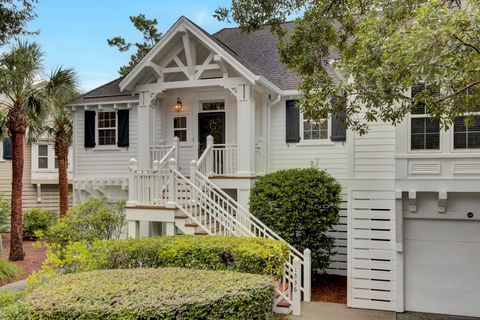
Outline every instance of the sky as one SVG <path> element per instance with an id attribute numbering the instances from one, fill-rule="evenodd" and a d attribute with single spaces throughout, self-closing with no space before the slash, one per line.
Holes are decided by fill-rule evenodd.
<path id="1" fill-rule="evenodd" d="M 82 91 L 88 91 L 118 77 L 117 69 L 129 61 L 130 53 L 119 53 L 116 48 L 110 47 L 106 44 L 106 39 L 119 35 L 124 37 L 129 41 L 139 41 L 143 38 L 130 22 L 129 16 L 144 13 L 149 19 L 157 18 L 159 31 L 164 32 L 182 15 L 187 17 L 209 32 L 215 32 L 224 27 L 232 27 L 232 24 L 217 21 L 213 16 L 214 11 L 220 6 L 226 6 L 230 5 L 230 0 L 113 0 L 39 0 L 35 10 L 38 17 L 27 26 L 29 31 L 40 31 L 39 35 L 32 39 L 40 44 L 45 54 L 44 65 L 47 71 L 60 66 L 74 68 L 78 74 Z"/>

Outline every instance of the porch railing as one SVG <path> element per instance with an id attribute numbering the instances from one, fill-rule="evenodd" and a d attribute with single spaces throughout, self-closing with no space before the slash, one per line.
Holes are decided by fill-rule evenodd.
<path id="1" fill-rule="evenodd" d="M 153 169 L 138 169 L 136 159 L 130 160 L 129 190 L 128 195 L 129 195 L 128 202 L 129 205 L 152 205 L 165 206 L 168 204 L 170 192 L 169 191 L 169 169 L 160 169 L 155 164 Z M 154 162 L 159 164 L 159 161 Z"/>
<path id="2" fill-rule="evenodd" d="M 213 136 L 207 136 L 207 146 L 198 161 L 198 169 L 200 173 L 206 176 L 232 176 L 236 175 L 237 171 L 238 148 L 236 144 L 214 144 Z"/>
<path id="3" fill-rule="evenodd" d="M 167 168 L 168 160 L 172 158 L 179 159 L 179 138 L 174 136 L 172 145 L 163 145 L 165 144 L 151 146 L 150 149 L 151 158 L 151 163 L 155 163 L 157 160 L 159 168 Z"/>

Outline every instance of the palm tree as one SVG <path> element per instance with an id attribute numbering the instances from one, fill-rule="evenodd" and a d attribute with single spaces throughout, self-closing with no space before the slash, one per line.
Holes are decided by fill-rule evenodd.
<path id="1" fill-rule="evenodd" d="M 9 260 L 14 261 L 23 260 L 25 254 L 23 250 L 22 209 L 22 203 L 24 155 L 24 143 L 27 131 L 33 136 L 43 132 L 50 109 L 52 98 L 49 94 L 55 89 L 66 85 L 61 77 L 55 77 L 57 72 L 52 73 L 51 77 L 46 81 L 39 81 L 43 76 L 42 58 L 43 54 L 38 44 L 18 41 L 10 51 L 0 55 L 0 94 L 4 94 L 7 98 L 6 102 L 0 103 L 1 110 L 5 116 L 1 119 L 2 124 L 7 128 L 12 138 L 12 188 L 11 211 L 11 239 Z"/>
<path id="2" fill-rule="evenodd" d="M 65 109 L 65 104 L 73 100 L 78 95 L 77 91 L 78 85 L 77 77 L 75 73 L 72 69 L 65 69 L 59 68 L 54 71 L 50 77 L 51 81 L 47 86 L 47 90 L 51 103 L 51 113 L 47 122 L 46 129 L 47 132 L 54 142 L 55 154 L 58 160 L 60 206 L 59 211 L 62 218 L 68 210 L 68 177 L 67 173 L 68 165 L 68 158 L 69 148 L 72 142 L 73 128 L 73 124 L 70 112 Z"/>

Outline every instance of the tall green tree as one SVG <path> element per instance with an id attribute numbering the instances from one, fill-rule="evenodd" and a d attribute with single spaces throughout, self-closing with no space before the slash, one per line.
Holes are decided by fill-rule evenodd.
<path id="1" fill-rule="evenodd" d="M 126 76 L 143 58 L 160 39 L 162 35 L 157 29 L 158 21 L 155 19 L 147 19 L 143 13 L 138 15 L 129 17 L 133 25 L 143 36 L 143 42 L 127 42 L 124 37 L 118 36 L 106 40 L 108 45 L 116 48 L 121 52 L 128 52 L 133 46 L 137 50 L 131 55 L 129 63 L 119 69 L 119 74 L 122 76 Z"/>
<path id="2" fill-rule="evenodd" d="M 50 80 L 45 88 L 50 102 L 50 114 L 46 123 L 45 130 L 54 142 L 54 148 L 58 163 L 59 189 L 59 208 L 60 218 L 65 215 L 68 209 L 68 162 L 69 148 L 72 144 L 73 128 L 73 123 L 71 114 L 64 106 L 78 96 L 79 89 L 78 77 L 73 69 L 68 69 L 58 68 L 51 73 Z"/>
<path id="3" fill-rule="evenodd" d="M 215 12 L 218 19 L 235 21 L 246 31 L 257 30 L 268 23 L 280 39 L 279 49 L 281 60 L 301 76 L 300 90 L 303 94 L 299 106 L 309 118 L 318 119 L 329 113 L 337 113 L 342 107 L 344 99 L 336 99 L 331 103 L 331 96 L 347 97 L 347 122 L 350 127 L 364 134 L 368 129 L 368 122 L 380 120 L 397 125 L 418 103 L 425 104 L 431 115 L 439 120 L 444 127 L 448 128 L 456 117 L 476 109 L 480 104 L 480 0 L 329 0 L 321 1 L 299 0 L 233 0 L 231 8 L 220 8 Z M 410 88 L 421 82 L 428 84 L 421 93 L 411 97 Z M 292 15 L 298 15 L 292 31 L 288 33 L 283 23 Z M 332 67 L 342 74 L 341 82 L 333 81 L 331 75 Z"/>
<path id="4" fill-rule="evenodd" d="M 46 81 L 39 81 L 44 76 L 42 62 L 43 54 L 38 44 L 25 42 L 17 42 L 11 49 L 0 56 L 0 94 L 6 95 L 6 102 L 0 102 L 0 114 L 4 115 L 0 122 L 7 128 L 12 138 L 12 186 L 11 209 L 11 238 L 9 259 L 13 261 L 24 260 L 22 225 L 23 220 L 22 213 L 22 202 L 24 157 L 24 146 L 27 130 L 34 136 L 44 131 L 45 124 L 51 109 L 51 92 L 59 92 L 61 87 L 68 87 L 67 79 L 59 75 L 62 69 L 57 69 Z"/>
<path id="5" fill-rule="evenodd" d="M 0 46 L 5 44 L 11 38 L 26 32 L 24 28 L 26 23 L 34 19 L 37 16 L 33 10 L 37 0 L 0 0 Z"/>

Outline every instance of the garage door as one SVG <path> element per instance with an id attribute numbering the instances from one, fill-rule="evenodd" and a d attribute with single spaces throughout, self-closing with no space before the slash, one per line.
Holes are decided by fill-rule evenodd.
<path id="1" fill-rule="evenodd" d="M 405 309 L 411 311 L 470 316 L 480 316 L 480 221 L 476 220 L 466 221 L 419 219 L 405 219 Z"/>

